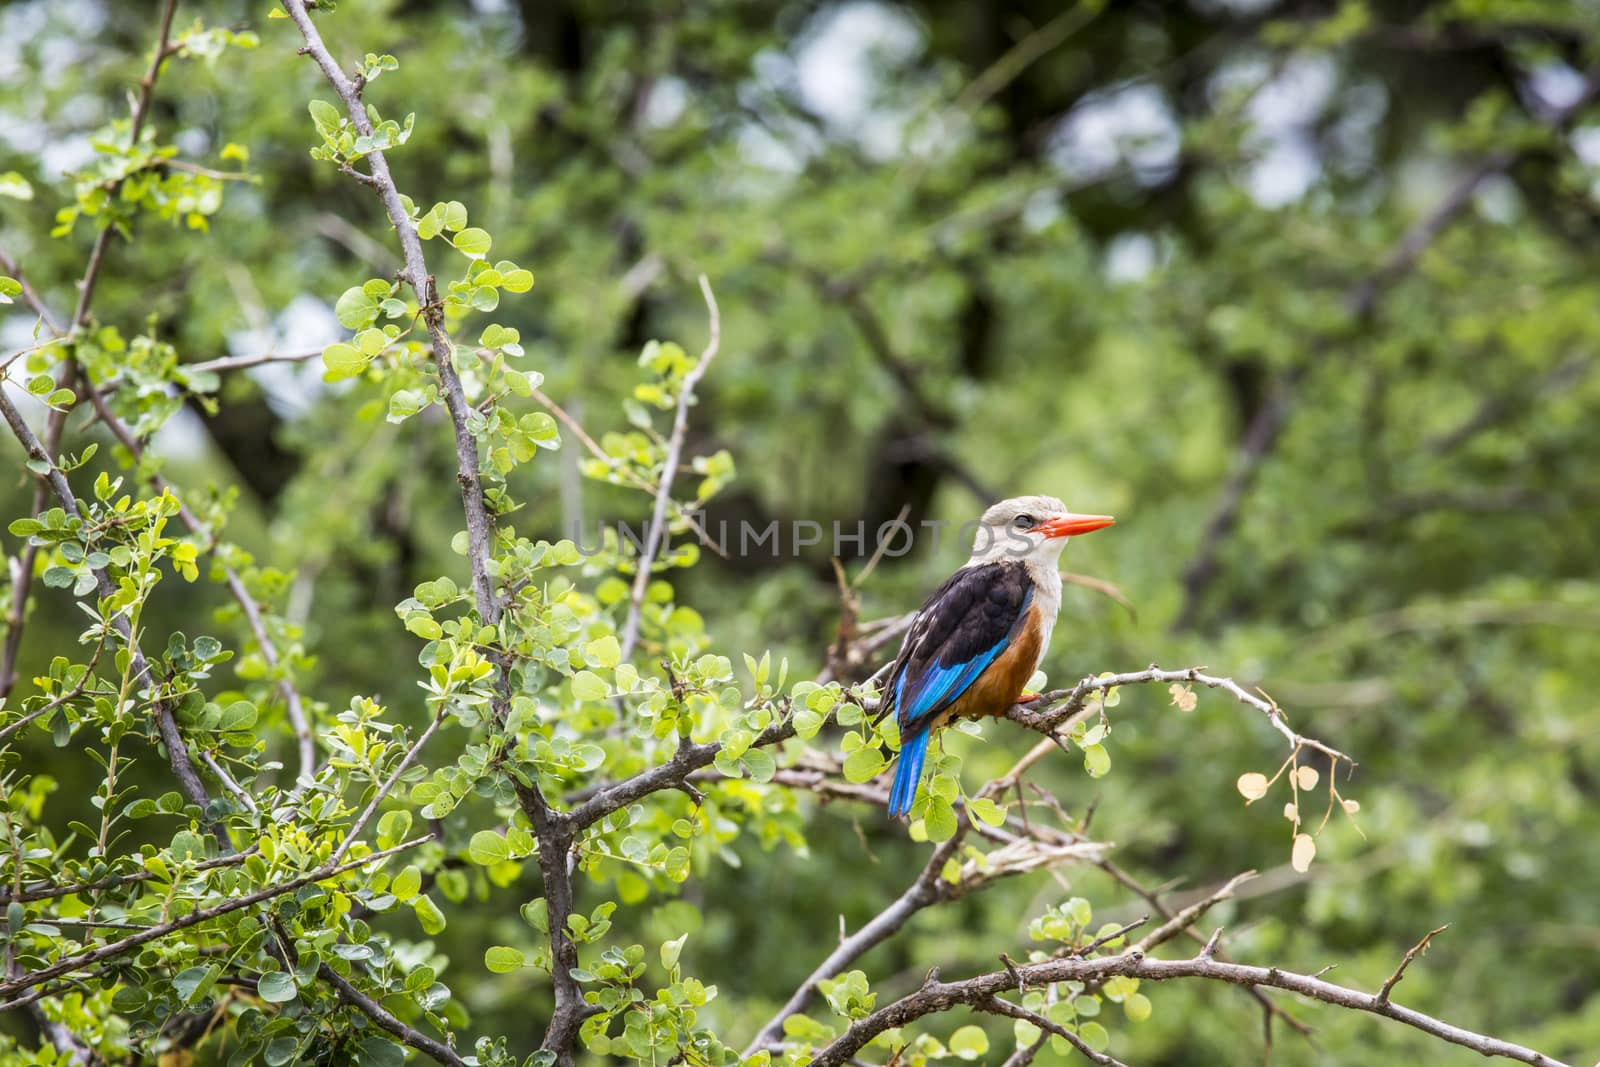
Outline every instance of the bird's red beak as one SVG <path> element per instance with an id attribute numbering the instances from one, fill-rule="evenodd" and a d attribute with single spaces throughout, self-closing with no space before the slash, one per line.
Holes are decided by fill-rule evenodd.
<path id="1" fill-rule="evenodd" d="M 1073 536 L 1086 534 L 1113 525 L 1115 521 L 1111 516 L 1099 515 L 1067 514 L 1052 518 L 1040 524 L 1038 530 L 1047 538 Z"/>

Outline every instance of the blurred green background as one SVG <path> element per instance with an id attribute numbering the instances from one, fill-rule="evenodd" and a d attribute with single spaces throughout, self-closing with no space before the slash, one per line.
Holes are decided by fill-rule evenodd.
<path id="1" fill-rule="evenodd" d="M 386 50 L 402 63 L 371 91 L 386 115 L 417 114 L 416 134 L 391 156 L 400 187 L 422 203 L 458 197 L 538 283 L 499 318 L 517 327 L 546 388 L 594 433 L 622 429 L 640 347 L 654 337 L 700 347 L 706 323 L 694 276 L 708 274 L 723 308 L 723 349 L 696 407 L 690 453 L 730 450 L 739 478 L 712 506 L 711 522 L 941 520 L 967 522 L 994 498 L 1038 491 L 1119 519 L 1117 528 L 1073 544 L 1064 566 L 1115 586 L 1127 604 L 1073 585 L 1046 666 L 1057 686 L 1097 671 L 1203 664 L 1270 692 L 1300 730 L 1355 754 L 1359 828 L 1335 819 L 1307 876 L 1288 871 L 1289 823 L 1234 792 L 1239 773 L 1277 768 L 1280 741 L 1254 713 L 1210 692 L 1186 715 L 1159 689 L 1126 692 L 1113 714 L 1113 774 L 1096 783 L 1062 755 L 1032 773 L 1074 815 L 1098 801 L 1093 828 L 1147 884 L 1197 890 L 1251 867 L 1264 875 L 1221 911 L 1233 955 L 1374 988 L 1424 931 L 1452 923 L 1396 994 L 1402 1003 L 1575 1060 L 1600 1055 L 1600 708 L 1592 694 L 1600 644 L 1600 275 L 1600 109 L 1561 122 L 1600 54 L 1600 5 L 1536 0 L 1364 3 L 1198 0 L 1117 4 L 531 0 L 344 2 L 323 31 L 345 65 Z M 193 492 L 239 488 L 232 536 L 287 573 L 283 602 L 318 658 L 306 689 L 334 711 L 362 692 L 414 703 L 415 646 L 392 612 L 416 581 L 460 568 L 448 545 L 460 521 L 447 428 L 436 417 L 391 427 L 312 361 L 230 376 L 217 411 L 191 410 L 159 439 L 168 474 Z M 330 303 L 347 286 L 394 271 L 393 239 L 370 192 L 308 157 L 307 99 L 327 93 L 291 28 L 258 3 L 184 2 L 177 18 L 256 29 L 261 47 L 167 68 L 151 119 L 201 162 L 238 142 L 260 182 L 233 185 L 206 235 L 147 223 L 136 246 L 114 243 L 95 312 L 131 335 L 150 323 L 188 359 L 316 348 L 342 336 Z M 826 952 L 842 914 L 852 930 L 896 895 L 925 852 L 873 809 L 818 807 L 803 851 L 741 839 L 732 864 L 682 888 L 700 912 L 658 899 L 621 920 L 659 940 L 693 928 L 685 962 L 725 992 L 710 1014 L 740 1044 Z M 153 2 L 34 0 L 0 6 L 0 166 L 34 182 L 33 201 L 0 200 L 0 241 L 57 308 L 69 308 L 90 236 L 48 237 L 98 126 L 123 112 L 153 36 Z M 708 558 L 679 585 L 729 655 L 771 647 L 803 675 L 818 668 L 839 613 L 827 543 L 797 557 Z M 934 963 L 949 977 L 990 969 L 1044 906 L 1081 893 L 1107 918 L 1141 915 L 1140 902 L 1094 873 L 1023 879 L 926 914 L 862 964 L 885 990 L 909 990 Z M 1142 1065 L 1260 1062 L 1260 1009 L 1228 988 L 1167 987 L 1147 1024 L 1115 1027 L 1118 1056 Z M 548 993 L 473 964 L 519 922 L 515 887 L 484 896 L 437 938 L 475 1031 L 537 1041 Z M 1477 1057 L 1370 1018 L 1289 1004 L 1318 1033 L 1313 1043 L 1277 1028 L 1274 1064 L 1469 1063 Z M 572 441 L 557 458 L 525 469 L 519 530 L 535 537 L 642 515 L 638 498 L 580 479 Z M 965 554 L 948 536 L 882 563 L 863 590 L 867 617 L 909 611 Z M 1275 403 L 1284 413 L 1223 536 L 1206 533 L 1243 443 Z M 64 596 L 43 599 L 25 635 L 24 680 L 81 625 Z M 1412 263 L 1386 270 L 1408 229 L 1435 215 L 1483 160 L 1499 161 Z M 153 629 L 206 630 L 221 591 L 172 584 Z M 1002 722 L 965 747 L 973 785 L 1036 740 Z M 36 736 L 37 767 L 70 784 L 93 766 Z M 3 308 L 0 349 L 28 345 L 31 317 Z M 0 483 L 4 515 L 24 514 L 33 486 L 21 475 Z M 52 809 L 64 823 L 87 798 L 65 788 Z M 98 434 L 73 420 L 69 450 Z"/>

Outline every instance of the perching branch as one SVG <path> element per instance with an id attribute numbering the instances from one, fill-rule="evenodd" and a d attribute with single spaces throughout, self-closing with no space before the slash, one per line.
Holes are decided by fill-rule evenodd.
<path id="1" fill-rule="evenodd" d="M 1321 741 L 1298 734 L 1289 725 L 1281 709 L 1271 700 L 1246 690 L 1232 679 L 1205 673 L 1201 667 L 1167 671 L 1153 665 L 1145 670 L 1104 676 L 1087 676 L 1071 688 L 1044 693 L 1037 701 L 1013 706 L 1004 716 L 1022 725 L 1041 732 L 1051 732 L 1083 709 L 1092 694 L 1120 686 L 1160 682 L 1202 685 L 1226 691 L 1238 701 L 1262 712 L 1271 724 L 1295 749 L 1308 748 L 1353 767 L 1357 762 L 1345 753 Z"/>
<path id="2" fill-rule="evenodd" d="M 697 362 L 685 375 L 678 395 L 673 424 L 669 437 L 659 484 L 656 489 L 654 507 L 643 550 L 635 562 L 636 570 L 630 593 L 630 603 L 621 638 L 621 653 L 623 661 L 630 658 L 638 642 L 642 609 L 654 562 L 664 540 L 667 510 L 673 482 L 677 471 L 688 426 L 688 409 L 694 401 L 694 392 L 718 353 L 721 336 L 720 312 L 711 286 L 706 276 L 701 274 L 699 284 L 707 307 L 709 323 L 709 339 Z"/>

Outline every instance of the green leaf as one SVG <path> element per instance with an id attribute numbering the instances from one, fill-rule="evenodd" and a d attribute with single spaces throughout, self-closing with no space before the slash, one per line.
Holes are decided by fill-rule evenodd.
<path id="1" fill-rule="evenodd" d="M 370 326 L 379 311 L 379 300 L 365 291 L 364 287 L 353 287 L 346 290 L 337 301 L 335 307 L 335 314 L 341 325 L 350 330 L 358 330 Z"/>
<path id="2" fill-rule="evenodd" d="M 684 933 L 677 938 L 663 943 L 660 949 L 660 956 L 663 967 L 670 970 L 677 966 L 682 949 L 686 941 L 688 934 Z"/>
<path id="3" fill-rule="evenodd" d="M 581 701 L 596 701 L 603 700 L 610 690 L 605 681 L 591 671 L 582 670 L 572 677 L 571 684 L 574 697 Z"/>
<path id="4" fill-rule="evenodd" d="M 409 902 L 415 898 L 420 891 L 421 885 L 421 873 L 416 865 L 408 865 L 391 883 L 390 890 L 398 900 L 404 903 Z"/>
<path id="5" fill-rule="evenodd" d="M 294 999 L 299 992 L 294 979 L 288 972 L 274 971 L 261 976 L 257 985 L 257 991 L 261 999 L 269 1003 L 285 1003 Z"/>
<path id="6" fill-rule="evenodd" d="M 967 802 L 967 810 L 975 819 L 991 826 L 1000 826 L 1004 824 L 1008 810 L 987 797 L 972 797 Z"/>
<path id="7" fill-rule="evenodd" d="M 947 1044 L 950 1050 L 963 1060 L 974 1060 L 986 1053 L 989 1048 L 989 1043 L 985 1030 L 975 1025 L 968 1025 L 960 1028 L 952 1034 Z"/>
<path id="8" fill-rule="evenodd" d="M 205 996 L 220 973 L 220 969 L 215 964 L 190 966 L 173 977 L 173 988 L 184 1005 L 191 1004 L 199 996 Z"/>
<path id="9" fill-rule="evenodd" d="M 257 710 L 254 705 L 246 701 L 238 701 L 231 704 L 222 711 L 219 721 L 218 730 L 222 732 L 247 729 L 257 721 Z"/>
<path id="10" fill-rule="evenodd" d="M 375 1036 L 364 1038 L 360 1044 L 360 1067 L 403 1067 L 406 1054 L 402 1046 L 386 1038 Z"/>
<path id="11" fill-rule="evenodd" d="M 1080 1024 L 1078 1028 L 1078 1034 L 1088 1046 L 1098 1052 L 1102 1052 L 1110 1046 L 1109 1034 L 1103 1025 L 1097 1022 L 1089 1021 Z"/>
<path id="12" fill-rule="evenodd" d="M 607 635 L 594 641 L 589 642 L 585 647 L 584 654 L 586 659 L 591 662 L 607 668 L 614 668 L 621 662 L 621 648 L 616 636 Z"/>
<path id="13" fill-rule="evenodd" d="M 472 835 L 469 845 L 469 857 L 476 865 L 487 866 L 507 860 L 510 850 L 504 836 L 492 830 L 481 830 Z"/>
<path id="14" fill-rule="evenodd" d="M 34 194 L 31 184 L 19 173 L 15 171 L 9 171 L 0 175 L 0 197 L 7 197 L 22 200 L 31 200 Z"/>
<path id="15" fill-rule="evenodd" d="M 1101 745 L 1090 745 L 1083 748 L 1085 769 L 1092 778 L 1100 778 L 1110 771 L 1111 761 L 1108 751 Z"/>
<path id="16" fill-rule="evenodd" d="M 370 359 L 348 343 L 339 342 L 327 346 L 322 353 L 322 360 L 326 370 L 325 379 L 329 381 L 336 381 L 358 376 L 366 367 Z"/>
<path id="17" fill-rule="evenodd" d="M 319 133 L 326 139 L 332 138 L 337 134 L 341 121 L 340 111 L 333 105 L 323 100 L 315 99 L 308 103 L 308 110 Z"/>
<path id="18" fill-rule="evenodd" d="M 293 1037 L 277 1037 L 269 1043 L 263 1053 L 263 1062 L 269 1067 L 280 1067 L 291 1062 L 295 1058 L 300 1046 L 299 1040 Z"/>
<path id="19" fill-rule="evenodd" d="M 1123 1002 L 1124 1011 L 1129 1020 L 1136 1023 L 1144 1022 L 1149 1019 L 1152 1013 L 1152 1004 L 1144 994 L 1136 992 L 1128 995 Z"/>
<path id="20" fill-rule="evenodd" d="M 446 928 L 446 919 L 443 913 L 427 894 L 417 897 L 413 905 L 413 910 L 424 932 L 432 936 L 440 933 Z"/>
<path id="21" fill-rule="evenodd" d="M 881 751 L 873 746 L 856 750 L 845 759 L 843 766 L 844 777 L 851 783 L 862 783 L 874 778 L 885 767 L 885 761 Z"/>
<path id="22" fill-rule="evenodd" d="M 924 820 L 927 835 L 930 841 L 943 842 L 954 836 L 957 828 L 957 821 L 953 807 L 948 801 L 940 797 L 930 797 Z"/>
<path id="23" fill-rule="evenodd" d="M 493 973 L 508 973 L 524 966 L 525 962 L 525 956 L 521 951 L 515 948 L 506 946 L 493 946 L 486 951 L 484 959 L 486 968 Z"/>
<path id="24" fill-rule="evenodd" d="M 773 778 L 776 772 L 776 763 L 774 757 L 764 749 L 748 749 L 741 758 L 741 762 L 756 782 L 768 782 Z"/>
<path id="25" fill-rule="evenodd" d="M 378 820 L 377 839 L 380 849 L 392 848 L 404 841 L 412 825 L 412 814 L 408 811 L 402 809 L 387 812 Z"/>
<path id="26" fill-rule="evenodd" d="M 484 229 L 473 227 L 459 231 L 451 239 L 451 243 L 460 251 L 473 258 L 480 258 L 487 254 L 492 244 L 490 235 Z"/>

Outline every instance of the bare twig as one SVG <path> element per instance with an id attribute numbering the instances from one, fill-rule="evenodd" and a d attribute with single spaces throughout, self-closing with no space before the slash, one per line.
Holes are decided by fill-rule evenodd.
<path id="1" fill-rule="evenodd" d="M 694 399 L 694 392 L 719 350 L 721 335 L 720 312 L 709 280 L 702 273 L 699 283 L 707 308 L 709 323 L 708 342 L 696 363 L 685 375 L 678 395 L 673 424 L 669 437 L 659 484 L 656 491 L 653 514 L 642 553 L 635 561 L 636 570 L 630 594 L 630 604 L 621 637 L 622 658 L 627 661 L 638 643 L 642 609 L 653 565 L 664 539 L 667 508 L 688 427 L 688 410 Z"/>
<path id="2" fill-rule="evenodd" d="M 1382 985 L 1376 997 L 1379 1003 L 1388 1003 L 1393 989 L 1402 980 L 1409 965 L 1420 955 L 1425 954 L 1432 938 L 1450 928 L 1448 923 L 1428 932 L 1412 948 L 1407 951 L 1396 969 Z"/>
<path id="3" fill-rule="evenodd" d="M 247 810 L 254 814 L 258 814 L 258 808 L 254 800 L 217 761 L 211 751 L 202 751 L 201 756 L 202 762 L 219 780 L 233 797 Z"/>
<path id="4" fill-rule="evenodd" d="M 442 705 L 427 727 L 410 746 L 399 763 L 379 788 L 372 799 L 347 831 L 342 842 L 330 857 L 330 862 L 338 862 L 347 853 L 405 771 L 411 766 L 423 747 L 437 730 L 447 716 L 446 708 Z"/>
<path id="5" fill-rule="evenodd" d="M 1252 870 L 1236 875 L 1208 896 L 1181 910 L 1143 938 L 1134 946 L 1137 951 L 1147 953 L 1157 947 L 1190 930 L 1211 908 L 1232 896 L 1235 889 L 1244 882 L 1255 877 L 1256 872 Z M 1215 943 L 1209 943 L 1202 951 L 1202 957 L 1211 958 L 1216 948 Z"/>
<path id="6" fill-rule="evenodd" d="M 317 358 L 322 354 L 320 349 L 279 353 L 260 353 L 243 356 L 225 357 L 185 364 L 180 369 L 189 374 L 206 373 L 220 373 L 275 363 L 297 363 Z"/>

